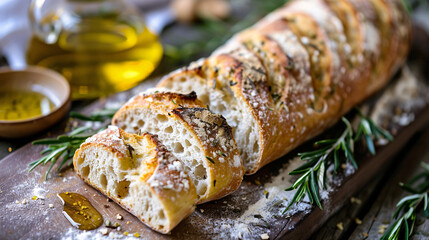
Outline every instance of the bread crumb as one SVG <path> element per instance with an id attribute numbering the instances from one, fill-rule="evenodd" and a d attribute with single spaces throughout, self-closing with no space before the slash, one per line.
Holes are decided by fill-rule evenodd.
<path id="1" fill-rule="evenodd" d="M 204 209 L 200 209 L 200 212 L 203 213 L 204 213 Z"/>
<path id="2" fill-rule="evenodd" d="M 21 203 L 23 204 L 27 204 L 27 200 L 25 199 L 23 199 Z"/>
<path id="3" fill-rule="evenodd" d="M 385 224 L 381 224 L 378 229 L 378 233 L 380 234 L 384 234 L 385 231 L 388 227 L 389 226 Z"/>
<path id="4" fill-rule="evenodd" d="M 260 235 L 261 239 L 265 240 L 268 239 L 269 239 L 269 235 L 266 233 Z"/>
<path id="5" fill-rule="evenodd" d="M 358 219 L 360 218 L 355 218 L 355 223 L 359 225 L 362 224 L 362 220 Z"/>
<path id="6" fill-rule="evenodd" d="M 103 235 L 107 235 L 108 233 L 108 229 L 106 228 L 104 228 L 98 231 Z"/>
<path id="7" fill-rule="evenodd" d="M 306 37 L 302 37 L 301 40 L 301 42 L 305 45 L 309 44 L 309 39 Z"/>
<path id="8" fill-rule="evenodd" d="M 123 219 L 123 216 L 119 214 L 117 214 L 116 217 L 116 219 L 121 220 Z"/>
<path id="9" fill-rule="evenodd" d="M 131 221 L 127 221 L 126 224 L 129 224 L 130 222 Z"/>
<path id="10" fill-rule="evenodd" d="M 53 204 L 49 204 L 49 206 L 48 204 L 49 208 L 54 208 Z"/>
<path id="11" fill-rule="evenodd" d="M 17 200 L 14 202 L 17 204 L 21 203 Z"/>
<path id="12" fill-rule="evenodd" d="M 367 238 L 369 236 L 368 233 L 364 232 L 360 233 L 364 236 L 363 237 Z"/>
<path id="13" fill-rule="evenodd" d="M 359 199 L 354 197 L 351 197 L 350 200 L 351 203 L 355 203 L 355 204 L 359 205 L 363 202 Z"/>
<path id="14" fill-rule="evenodd" d="M 338 229 L 342 231 L 343 229 L 344 231 L 343 222 L 338 222 L 340 223 L 336 223 L 338 224 L 336 225 Z"/>

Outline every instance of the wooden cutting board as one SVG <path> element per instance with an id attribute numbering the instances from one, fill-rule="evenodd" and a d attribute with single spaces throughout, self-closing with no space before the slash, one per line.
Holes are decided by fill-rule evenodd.
<path id="1" fill-rule="evenodd" d="M 285 214 L 281 214 L 292 194 L 284 191 L 294 180 L 287 173 L 301 164 L 295 157 L 297 152 L 306 148 L 306 145 L 260 170 L 257 174 L 246 177 L 238 190 L 225 198 L 198 206 L 196 211 L 181 223 L 168 235 L 162 235 L 151 230 L 116 204 L 107 200 L 103 195 L 78 179 L 70 167 L 60 174 L 54 172 L 48 181 L 44 181 L 44 173 L 49 166 L 38 167 L 28 174 L 28 164 L 40 157 L 39 153 L 43 147 L 28 145 L 10 154 L 0 162 L 0 239 L 100 239 L 110 237 L 128 238 L 137 232 L 142 239 L 260 239 L 262 234 L 268 234 L 271 240 L 286 237 L 292 239 L 306 239 L 323 224 L 327 219 L 338 211 L 349 198 L 361 189 L 391 164 L 391 160 L 415 133 L 429 122 L 428 91 L 422 81 L 414 87 L 416 92 L 410 99 L 399 101 L 394 95 L 402 80 L 391 83 L 385 91 L 366 103 L 367 109 L 377 109 L 377 104 L 389 112 L 396 112 L 396 115 L 387 115 L 380 117 L 383 125 L 395 133 L 395 140 L 387 145 L 377 148 L 376 157 L 358 151 L 357 160 L 360 168 L 356 172 L 349 166 L 344 166 L 344 171 L 340 174 L 329 177 L 329 190 L 322 193 L 324 211 L 304 203 L 300 204 Z M 56 194 L 67 191 L 79 193 L 85 196 L 102 215 L 105 220 L 120 224 L 120 230 L 109 229 L 109 235 L 104 236 L 98 231 L 104 227 L 86 232 L 73 228 L 63 215 L 61 203 Z M 136 93 L 155 84 L 156 79 L 144 83 L 132 91 L 121 93 L 97 102 L 83 111 L 87 113 L 110 102 L 117 103 L 123 102 Z M 123 215 L 123 220 L 116 220 L 116 214 Z M 35 196 L 44 196 L 44 199 L 31 200 Z M 130 233 L 126 237 L 125 232 Z"/>

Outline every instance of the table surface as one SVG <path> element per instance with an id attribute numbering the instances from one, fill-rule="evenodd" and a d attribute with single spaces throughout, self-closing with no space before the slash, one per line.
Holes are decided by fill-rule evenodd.
<path id="1" fill-rule="evenodd" d="M 392 161 L 393 163 L 376 177 L 355 196 L 353 201 L 347 201 L 338 212 L 327 221 L 324 224 L 312 237 L 314 239 L 372 239 L 379 238 L 384 227 L 392 222 L 391 218 L 397 202 L 405 194 L 398 186 L 398 182 L 404 182 L 416 173 L 420 171 L 419 163 L 422 161 L 429 162 L 429 128 L 426 126 L 416 133 L 403 147 Z M 23 139 L 15 140 L 0 139 L 0 159 L 2 159 L 10 154 L 10 150 L 14 152 L 21 147 L 35 139 L 38 139 L 57 132 L 61 132 L 64 128 L 66 119 L 62 124 L 58 124 L 47 132 L 31 137 Z M 425 221 L 424 216 L 418 216 L 416 229 L 413 239 L 427 239 L 429 236 L 429 221 Z M 162 35 L 164 42 L 174 41 L 176 32 L 191 31 L 188 26 L 176 26 L 171 30 Z M 79 111 L 95 101 L 85 101 L 73 102 L 72 111 Z M 176 67 L 167 63 L 163 62 L 158 70 L 152 77 L 165 72 Z M 0 58 L 0 66 L 6 64 L 5 60 Z M 422 59 L 429 59 L 427 55 Z"/>

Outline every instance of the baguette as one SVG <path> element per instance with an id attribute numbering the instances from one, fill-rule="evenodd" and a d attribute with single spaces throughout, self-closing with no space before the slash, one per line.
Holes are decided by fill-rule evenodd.
<path id="1" fill-rule="evenodd" d="M 209 57 L 164 77 L 157 86 L 176 91 L 184 92 L 195 91 L 202 102 L 215 112 L 223 115 L 232 128 L 247 174 L 254 173 L 263 166 L 284 155 L 305 141 L 316 136 L 335 123 L 349 110 L 384 86 L 392 75 L 404 61 L 409 48 L 410 34 L 410 23 L 403 5 L 399 0 L 337 0 L 297 0 L 289 3 L 269 15 L 250 28 L 237 34 Z M 209 86 L 216 86 L 214 90 Z"/>
<path id="2" fill-rule="evenodd" d="M 113 117 L 112 124 L 132 133 L 149 132 L 158 135 L 158 139 L 178 158 L 183 162 L 196 187 L 199 198 L 198 203 L 214 200 L 227 195 L 238 188 L 242 180 L 244 171 L 241 159 L 230 129 L 223 117 L 211 113 L 196 97 L 195 92 L 187 95 L 172 93 L 159 92 L 151 94 L 140 94 L 133 98 L 118 111 Z"/>
<path id="3" fill-rule="evenodd" d="M 76 152 L 73 161 L 74 167 L 78 176 L 107 196 L 132 213 L 148 226 L 161 233 L 168 233 L 184 218 L 194 211 L 197 200 L 196 189 L 190 177 L 185 173 L 183 163 L 176 159 L 159 141 L 155 135 L 147 134 L 140 135 L 129 134 L 114 126 L 110 127 L 86 140 Z"/>

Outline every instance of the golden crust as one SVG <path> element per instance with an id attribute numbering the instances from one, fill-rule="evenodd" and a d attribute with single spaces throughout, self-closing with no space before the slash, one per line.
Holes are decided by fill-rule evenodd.
<path id="1" fill-rule="evenodd" d="M 293 62 L 281 48 L 278 42 L 274 40 L 267 35 L 261 34 L 252 28 L 237 35 L 237 37 L 246 47 L 250 51 L 258 57 L 265 69 L 267 69 L 267 75 L 270 94 L 275 107 L 280 107 L 277 103 L 287 98 L 288 98 L 291 79 L 289 72 L 293 67 Z"/>
<path id="2" fill-rule="evenodd" d="M 160 143 L 155 135 L 145 134 L 141 136 L 127 133 L 120 129 L 115 127 L 109 127 L 109 128 L 95 135 L 87 140 L 76 152 L 73 160 L 74 168 L 78 176 L 87 183 L 107 196 L 140 219 L 145 225 L 161 233 L 168 233 L 182 220 L 194 211 L 197 200 L 196 190 L 188 176 L 175 169 L 169 168 L 169 165 L 178 160 Z M 129 165 L 121 168 L 128 169 L 139 169 L 138 184 L 144 185 L 147 190 L 151 191 L 153 197 L 157 198 L 163 206 L 164 213 L 168 219 L 168 224 L 162 226 L 162 228 L 152 225 L 137 212 L 130 203 L 124 201 L 122 197 L 111 192 L 92 181 L 80 170 L 79 165 L 86 160 L 86 151 L 92 149 L 114 153 L 121 164 Z M 134 166 L 135 162 L 129 146 L 138 142 L 145 142 L 145 148 L 143 151 L 149 156 L 138 166 Z M 167 180 L 172 187 L 166 189 Z M 181 188 L 181 192 L 176 190 Z M 186 180 L 186 186 L 183 185 Z M 178 202 L 176 199 L 182 199 Z"/>
<path id="3" fill-rule="evenodd" d="M 162 93 L 164 92 L 147 95 L 142 94 L 135 97 L 120 109 L 115 115 L 112 120 L 112 125 L 120 125 L 120 122 L 124 120 L 123 116 L 127 115 L 135 110 L 142 109 L 147 109 L 163 115 L 186 127 L 198 141 L 202 148 L 205 158 L 204 165 L 208 172 L 207 178 L 210 179 L 206 192 L 197 203 L 202 203 L 220 198 L 231 193 L 237 189 L 241 183 L 244 173 L 243 165 L 230 128 L 222 116 L 214 114 L 207 110 L 206 106 L 196 99 L 195 92 L 187 95 L 175 93 Z"/>

